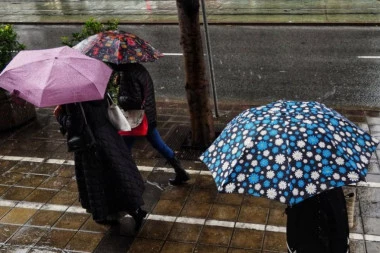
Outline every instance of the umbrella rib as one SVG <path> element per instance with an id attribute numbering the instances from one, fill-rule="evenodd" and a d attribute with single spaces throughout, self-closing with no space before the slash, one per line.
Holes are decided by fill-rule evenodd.
<path id="1" fill-rule="evenodd" d="M 61 62 L 65 64 L 69 67 L 74 70 L 79 74 L 85 78 L 91 81 L 94 81 L 83 74 L 83 73 L 78 71 L 78 70 L 67 63 L 65 62 Z M 99 94 L 101 93 L 99 89 L 96 85 L 94 85 L 97 90 L 99 93 Z"/>

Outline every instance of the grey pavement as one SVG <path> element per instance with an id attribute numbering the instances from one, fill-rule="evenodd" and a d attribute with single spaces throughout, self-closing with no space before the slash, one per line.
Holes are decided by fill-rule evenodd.
<path id="1" fill-rule="evenodd" d="M 143 139 L 137 141 L 133 154 L 146 183 L 145 208 L 150 213 L 138 234 L 132 233 L 133 221 L 125 216 L 120 225 L 113 227 L 101 226 L 93 222 L 90 216 L 80 207 L 74 174 L 73 154 L 67 152 L 65 138 L 59 133 L 57 124 L 52 114 L 52 108 L 36 108 L 37 118 L 17 128 L 0 132 L 0 252 L 7 252 L 158 252 L 226 252 L 230 253 L 249 252 L 281 253 L 286 252 L 285 239 L 286 218 L 283 205 L 269 200 L 236 194 L 219 194 L 207 169 L 198 159 L 200 151 L 188 147 L 190 125 L 187 104 L 183 101 L 158 101 L 158 128 L 165 141 L 173 148 L 193 177 L 188 184 L 178 187 L 168 186 L 168 179 L 173 175 L 173 171 L 159 154 Z M 206 1 L 208 21 L 215 24 L 232 23 L 244 23 L 357 24 L 373 25 L 379 23 L 380 1 L 247 1 Z M 65 23 L 81 23 L 91 16 L 103 20 L 118 17 L 122 23 L 177 23 L 175 1 L 1 1 L 0 23 L 30 23 L 34 24 Z M 357 193 L 354 204 L 353 225 L 350 230 L 350 248 L 353 253 L 380 253 L 380 167 L 379 163 L 380 147 L 371 160 L 367 181 L 356 187 L 346 187 L 345 191 Z M 380 137 L 380 111 L 356 108 L 339 108 L 339 112 L 376 137 Z M 216 128 L 220 131 L 226 123 L 244 109 L 259 105 L 257 101 L 245 104 L 233 104 L 220 102 L 220 117 L 215 119 Z"/>

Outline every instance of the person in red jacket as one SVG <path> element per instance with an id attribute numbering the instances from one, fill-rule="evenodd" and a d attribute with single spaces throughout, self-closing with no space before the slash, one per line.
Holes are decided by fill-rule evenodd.
<path id="1" fill-rule="evenodd" d="M 147 69 L 142 65 L 138 63 L 127 63 L 118 65 L 110 64 L 113 69 L 119 73 L 119 81 L 118 79 L 119 86 L 118 103 L 121 108 L 125 110 L 133 110 L 144 109 L 148 122 L 148 132 L 146 137 L 149 142 L 161 155 L 165 157 L 175 170 L 176 175 L 174 179 L 169 179 L 169 182 L 173 185 L 179 185 L 184 183 L 190 179 L 189 175 L 182 166 L 180 162 L 176 157 L 174 152 L 162 139 L 156 127 L 157 126 L 156 117 L 156 106 L 153 81 Z M 132 136 L 124 136 L 123 138 L 129 147 L 132 148 L 135 138 Z"/>

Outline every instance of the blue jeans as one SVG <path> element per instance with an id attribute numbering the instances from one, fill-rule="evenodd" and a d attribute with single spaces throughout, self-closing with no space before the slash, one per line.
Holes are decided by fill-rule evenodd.
<path id="1" fill-rule="evenodd" d="M 174 157 L 175 153 L 174 152 L 162 139 L 157 129 L 153 128 L 154 129 L 149 129 L 146 137 L 150 144 L 163 156 L 168 160 Z M 130 150 L 132 149 L 135 139 L 135 137 L 131 136 L 124 136 L 123 138 L 127 145 Z"/>

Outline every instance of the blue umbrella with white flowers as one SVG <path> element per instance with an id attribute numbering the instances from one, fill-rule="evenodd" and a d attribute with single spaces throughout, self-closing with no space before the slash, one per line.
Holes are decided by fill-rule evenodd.
<path id="1" fill-rule="evenodd" d="M 284 101 L 280 100 L 260 107 L 248 109 L 242 112 L 229 123 L 209 148 L 199 157 L 208 167 L 211 172 L 219 192 L 234 193 L 232 192 L 244 193 L 276 200 L 289 205 L 295 204 L 331 188 L 352 184 L 365 180 L 371 155 L 375 151 L 379 141 L 374 138 L 337 112 L 318 102 L 290 101 Z"/>

